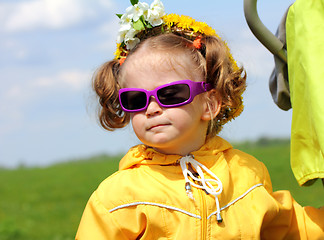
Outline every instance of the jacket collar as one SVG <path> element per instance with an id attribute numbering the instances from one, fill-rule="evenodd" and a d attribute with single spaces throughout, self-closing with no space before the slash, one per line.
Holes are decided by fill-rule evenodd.
<path id="1" fill-rule="evenodd" d="M 137 165 L 172 165 L 177 163 L 177 161 L 183 156 L 177 155 L 168 155 L 160 153 L 151 148 L 144 145 L 137 145 L 129 150 L 127 154 L 122 158 L 119 165 L 119 169 L 122 170 L 134 167 Z M 192 155 L 200 161 L 209 157 L 207 156 L 215 155 L 228 149 L 232 148 L 231 144 L 230 144 L 225 140 L 217 136 L 210 139 L 198 150 L 191 153 Z"/>

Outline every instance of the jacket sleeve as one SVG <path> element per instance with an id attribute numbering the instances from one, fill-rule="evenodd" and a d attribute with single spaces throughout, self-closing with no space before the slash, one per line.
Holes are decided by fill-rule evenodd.
<path id="1" fill-rule="evenodd" d="M 86 206 L 81 219 L 77 233 L 75 239 L 80 240 L 85 240 L 94 239 L 98 240 L 111 239 L 127 239 L 127 237 L 123 235 L 120 230 L 118 225 L 109 212 L 98 199 L 96 192 L 94 192 L 90 198 Z"/>
<path id="2" fill-rule="evenodd" d="M 303 207 L 298 204 L 292 197 L 289 191 L 280 191 L 272 193 L 273 204 L 272 213 L 269 214 L 273 216 L 266 221 L 263 225 L 261 239 L 265 240 L 276 239 L 292 239 L 296 240 L 303 239 L 310 239 L 315 240 L 324 239 L 324 207 L 319 209 L 312 207 Z"/>
<path id="3" fill-rule="evenodd" d="M 263 185 L 265 189 L 262 202 L 264 209 L 264 214 L 261 229 L 261 240 L 305 240 L 309 239 L 314 240 L 324 240 L 324 207 L 319 209 L 312 207 L 303 207 L 294 200 L 289 191 L 279 191 L 273 192 L 271 181 L 268 171 L 263 162 L 257 172 L 262 173 Z"/>
<path id="4" fill-rule="evenodd" d="M 145 229 L 145 224 L 143 224 L 143 215 L 136 216 L 137 214 L 133 211 L 127 211 L 127 214 L 123 214 L 123 216 L 119 216 L 118 220 L 113 216 L 114 214 L 109 212 L 109 210 L 102 203 L 98 197 L 98 193 L 95 191 L 90 198 L 86 206 L 81 219 L 77 233 L 75 239 L 78 240 L 86 240 L 93 239 L 98 240 L 117 239 L 121 240 L 125 239 L 136 239 Z M 133 221 L 129 221 L 130 218 Z"/>

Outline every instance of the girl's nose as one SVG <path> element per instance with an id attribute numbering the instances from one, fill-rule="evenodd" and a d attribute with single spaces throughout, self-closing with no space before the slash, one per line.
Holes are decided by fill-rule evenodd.
<path id="1" fill-rule="evenodd" d="M 146 111 L 146 116 L 148 116 L 148 117 L 161 114 L 163 110 L 154 97 L 151 97 L 147 108 Z"/>

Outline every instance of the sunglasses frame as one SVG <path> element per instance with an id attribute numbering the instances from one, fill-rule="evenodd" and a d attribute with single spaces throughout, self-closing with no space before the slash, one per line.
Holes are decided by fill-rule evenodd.
<path id="1" fill-rule="evenodd" d="M 195 82 L 191 80 L 179 80 L 181 81 L 177 81 L 169 83 L 159 86 L 153 90 L 150 91 L 145 89 L 137 88 L 123 88 L 119 90 L 119 99 L 120 105 L 123 111 L 128 112 L 137 112 L 144 111 L 148 106 L 149 105 L 151 96 L 153 96 L 161 107 L 168 108 L 182 106 L 191 103 L 195 97 L 196 96 L 204 92 L 206 92 L 212 89 L 212 85 L 210 83 L 200 82 Z M 157 92 L 161 89 L 171 86 L 175 85 L 179 85 L 180 84 L 184 84 L 188 85 L 190 94 L 189 98 L 185 101 L 180 103 L 170 105 L 166 105 L 160 102 L 159 97 L 158 99 Z M 134 109 L 132 110 L 124 108 L 124 107 L 121 100 L 121 95 L 126 92 L 130 92 L 131 91 L 136 91 L 145 93 L 146 97 L 146 103 L 144 107 L 139 109 Z"/>

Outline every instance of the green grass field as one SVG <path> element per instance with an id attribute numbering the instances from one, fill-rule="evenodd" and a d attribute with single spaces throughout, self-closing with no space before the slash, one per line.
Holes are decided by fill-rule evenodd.
<path id="1" fill-rule="evenodd" d="M 59 164 L 44 168 L 21 168 L 13 170 L 0 169 L 0 240 L 61 240 L 74 239 L 75 234 L 85 205 L 90 195 L 102 180 L 117 170 L 120 157 L 114 157 L 100 156 L 95 158 Z M 323 205 L 324 193 L 323 187 L 319 181 L 314 185 L 310 187 L 302 188 L 298 186 L 291 172 L 289 164 L 289 142 L 285 141 L 265 142 L 259 141 L 258 144 L 254 143 L 235 144 L 236 147 L 253 155 L 265 163 L 269 170 L 273 182 L 274 190 L 283 189 L 289 189 L 297 201 L 303 205 L 311 205 L 317 207 Z"/>

